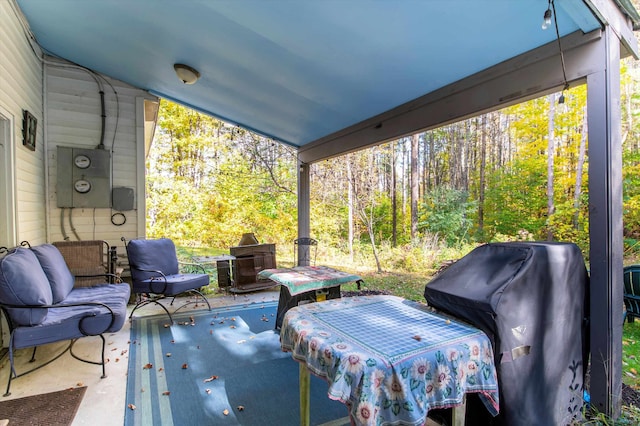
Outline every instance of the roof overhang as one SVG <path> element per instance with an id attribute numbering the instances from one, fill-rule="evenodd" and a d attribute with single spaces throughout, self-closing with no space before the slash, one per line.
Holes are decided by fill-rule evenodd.
<path id="1" fill-rule="evenodd" d="M 311 162 L 395 137 L 502 105 L 562 85 L 558 77 L 559 52 L 554 28 L 543 30 L 540 23 L 549 3 L 545 0 L 428 1 L 356 0 L 301 1 L 279 0 L 219 0 L 214 2 L 157 0 L 119 1 L 15 0 L 22 10 L 35 39 L 46 52 L 146 90 L 155 95 L 178 102 L 300 149 L 303 160 Z M 597 36 L 605 24 L 616 28 L 626 53 L 636 55 L 637 49 L 631 23 L 638 19 L 635 10 L 607 0 L 555 0 L 558 28 L 565 52 Z M 198 70 L 201 76 L 195 84 L 185 85 L 176 77 L 173 65 L 182 62 Z M 442 98 L 454 94 L 453 109 L 443 108 Z M 541 84 L 535 69 L 553 72 Z M 572 80 L 582 77 L 578 73 L 570 72 Z"/>

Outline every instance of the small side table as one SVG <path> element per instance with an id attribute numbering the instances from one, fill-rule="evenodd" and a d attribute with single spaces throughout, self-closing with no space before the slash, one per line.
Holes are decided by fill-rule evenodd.
<path id="1" fill-rule="evenodd" d="M 219 288 L 227 288 L 232 286 L 233 282 L 232 269 L 233 271 L 233 263 L 236 259 L 234 255 L 223 254 L 224 255 L 210 256 L 194 256 L 193 260 L 198 263 L 203 264 L 215 264 L 217 275 Z"/>
<path id="2" fill-rule="evenodd" d="M 340 285 L 351 282 L 358 282 L 358 286 L 362 280 L 360 276 L 340 271 L 324 266 L 299 266 L 294 268 L 268 269 L 259 272 L 258 276 L 269 279 L 281 285 L 275 328 L 280 329 L 285 314 L 291 308 L 307 302 L 318 302 L 330 299 L 340 298 Z"/>

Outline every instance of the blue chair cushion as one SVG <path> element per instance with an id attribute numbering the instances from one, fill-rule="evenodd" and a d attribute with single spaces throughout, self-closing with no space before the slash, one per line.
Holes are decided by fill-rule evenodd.
<path id="1" fill-rule="evenodd" d="M 45 320 L 36 326 L 19 328 L 15 329 L 13 339 L 14 348 L 31 347 L 63 340 L 79 338 L 84 336 L 81 329 L 88 335 L 95 335 L 107 332 L 118 332 L 122 327 L 127 317 L 127 304 L 130 294 L 130 288 L 127 283 L 121 284 L 108 284 L 89 287 L 74 288 L 69 294 L 67 298 L 61 305 L 76 303 L 99 302 L 105 304 L 111 308 L 115 315 L 113 320 L 107 309 L 100 306 L 83 306 L 71 307 L 51 308 Z"/>
<path id="2" fill-rule="evenodd" d="M 47 277 L 34 253 L 30 249 L 22 248 L 17 248 L 0 259 L 0 303 L 18 305 L 50 305 L 53 301 L 52 291 Z M 40 324 L 47 316 L 47 308 L 32 308 L 26 309 L 11 308 L 7 310 L 11 320 L 15 325 L 30 326 Z"/>
<path id="3" fill-rule="evenodd" d="M 161 278 L 149 279 L 133 282 L 133 293 L 148 293 L 163 294 L 167 296 L 174 296 L 189 290 L 196 289 L 210 284 L 209 274 L 174 274 L 166 276 L 166 287 L 165 280 Z"/>
<path id="4" fill-rule="evenodd" d="M 152 240 L 136 239 L 129 241 L 126 248 L 133 281 L 143 281 L 153 277 L 157 277 L 158 273 L 140 271 L 142 270 L 155 271 L 160 271 L 166 275 L 171 275 L 178 274 L 179 268 L 175 246 L 171 239 L 164 238 Z"/>
<path id="5" fill-rule="evenodd" d="M 50 244 L 45 244 L 30 248 L 36 255 L 40 264 L 48 279 L 51 289 L 54 304 L 60 302 L 66 298 L 73 288 L 75 280 L 58 248 Z"/>

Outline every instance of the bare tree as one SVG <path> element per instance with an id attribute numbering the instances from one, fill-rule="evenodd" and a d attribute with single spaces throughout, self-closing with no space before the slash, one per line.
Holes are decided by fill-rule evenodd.
<path id="1" fill-rule="evenodd" d="M 395 153 L 396 145 L 394 140 L 390 144 L 391 157 L 390 158 L 391 167 L 390 168 L 391 190 L 392 218 L 392 246 L 395 247 L 397 246 L 397 194 L 396 183 L 397 179 L 396 170 L 396 151 Z"/>
<path id="2" fill-rule="evenodd" d="M 375 147 L 360 153 L 347 154 L 347 164 L 351 177 L 349 181 L 350 190 L 352 193 L 353 206 L 355 214 L 357 214 L 368 233 L 378 272 L 382 272 L 375 235 L 375 226 L 377 219 L 375 216 L 375 210 L 376 188 L 375 179 L 372 179 L 371 173 L 374 169 L 374 164 L 376 152 L 378 148 Z"/>
<path id="3" fill-rule="evenodd" d="M 588 125 L 586 105 L 583 110 L 583 121 L 579 151 L 578 162 L 576 168 L 576 179 L 574 195 L 574 212 L 573 223 L 574 229 L 578 230 L 579 226 L 579 212 L 582 183 L 582 178 L 586 147 L 586 142 L 588 131 Z"/>
<path id="4" fill-rule="evenodd" d="M 484 235 L 484 212 L 486 177 L 485 178 L 486 162 L 486 149 L 487 127 L 487 116 L 485 113 L 482 117 L 482 122 L 480 132 L 480 154 L 479 152 L 480 160 L 479 178 L 478 189 L 478 230 L 480 235 Z"/>
<path id="5" fill-rule="evenodd" d="M 419 142 L 420 138 L 419 134 L 414 134 L 411 140 L 410 181 L 411 192 L 410 196 L 411 202 L 411 232 L 410 237 L 413 242 L 417 237 L 418 225 L 418 209 L 419 187 L 418 164 L 418 158 Z"/>
<path id="6" fill-rule="evenodd" d="M 555 126 L 555 110 L 556 94 L 551 94 L 549 97 L 548 133 L 547 156 L 547 220 L 548 224 L 555 211 L 554 194 L 554 162 L 555 140 L 554 128 Z M 553 241 L 553 230 L 550 224 L 547 228 L 547 241 Z"/>
<path id="7" fill-rule="evenodd" d="M 348 245 L 351 263 L 354 261 L 354 252 L 353 248 L 354 230 L 354 194 L 352 182 L 353 180 L 353 176 L 351 168 L 351 162 L 347 159 L 346 164 L 347 168 L 348 192 Z"/>

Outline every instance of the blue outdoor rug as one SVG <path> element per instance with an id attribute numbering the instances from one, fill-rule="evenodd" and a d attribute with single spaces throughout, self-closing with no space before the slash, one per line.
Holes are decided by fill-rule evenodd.
<path id="1" fill-rule="evenodd" d="M 174 325 L 170 327 L 167 315 L 134 318 L 132 323 L 124 426 L 155 425 L 299 425 L 298 363 L 280 349 L 279 336 L 274 330 L 277 302 L 267 302 L 216 309 L 187 312 L 174 315 Z M 327 398 L 328 384 L 321 379 L 311 376 L 311 424 L 335 426 L 349 424 L 347 406 Z"/>

